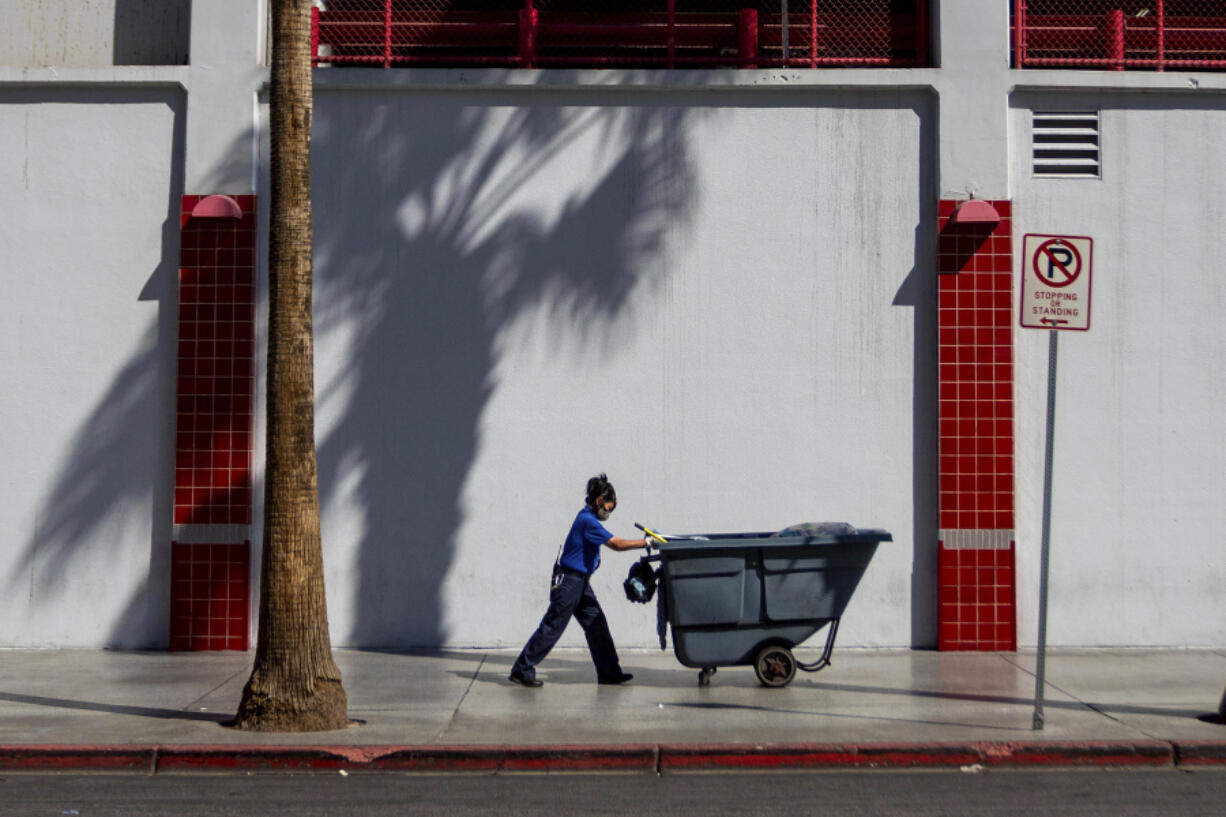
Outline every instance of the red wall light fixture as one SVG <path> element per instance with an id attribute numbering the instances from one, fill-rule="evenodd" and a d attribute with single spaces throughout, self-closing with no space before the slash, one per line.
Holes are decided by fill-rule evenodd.
<path id="1" fill-rule="evenodd" d="M 242 211 L 238 203 L 231 196 L 219 195 L 213 195 L 201 199 L 192 210 L 191 218 L 221 219 L 242 220 Z"/>
<path id="2" fill-rule="evenodd" d="M 958 205 L 949 220 L 949 225 L 995 225 L 1000 222 L 1001 216 L 989 202 L 981 200 L 971 199 Z"/>

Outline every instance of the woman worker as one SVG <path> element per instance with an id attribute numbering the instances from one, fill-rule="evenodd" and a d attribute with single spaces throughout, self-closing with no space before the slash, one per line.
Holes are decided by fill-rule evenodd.
<path id="1" fill-rule="evenodd" d="M 622 670 L 605 616 L 590 584 L 590 579 L 600 562 L 600 547 L 605 546 L 617 551 L 646 548 L 646 539 L 624 539 L 612 536 L 603 525 L 617 505 L 616 493 L 606 474 L 602 473 L 588 480 L 585 506 L 577 515 L 564 542 L 560 556 L 555 564 L 549 606 L 539 625 L 519 655 L 510 672 L 509 681 L 528 687 L 540 687 L 544 683 L 535 677 L 535 666 L 543 660 L 558 641 L 573 615 L 583 628 L 600 684 L 623 684 L 633 677 Z"/>

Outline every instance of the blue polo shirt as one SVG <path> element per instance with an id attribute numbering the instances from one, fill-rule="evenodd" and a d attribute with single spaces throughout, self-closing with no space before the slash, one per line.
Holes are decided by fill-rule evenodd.
<path id="1" fill-rule="evenodd" d="M 600 561 L 600 548 L 613 537 L 603 526 L 591 509 L 585 506 L 577 515 L 566 538 L 559 561 L 562 566 L 591 575 L 597 568 Z"/>

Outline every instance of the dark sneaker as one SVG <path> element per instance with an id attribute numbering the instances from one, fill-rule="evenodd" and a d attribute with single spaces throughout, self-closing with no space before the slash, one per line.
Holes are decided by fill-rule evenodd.
<path id="1" fill-rule="evenodd" d="M 525 687 L 534 688 L 543 687 L 543 682 L 535 678 L 527 678 L 513 673 L 509 676 L 509 680 L 514 683 Z"/>
<path id="2" fill-rule="evenodd" d="M 602 685 L 620 685 L 628 682 L 633 678 L 633 674 L 624 672 L 617 676 L 610 676 L 598 679 L 598 683 Z"/>

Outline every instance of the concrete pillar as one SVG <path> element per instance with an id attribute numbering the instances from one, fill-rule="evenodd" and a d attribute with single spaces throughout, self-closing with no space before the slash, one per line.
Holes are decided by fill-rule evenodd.
<path id="1" fill-rule="evenodd" d="M 940 138 L 940 189 L 942 199 L 966 199 L 972 194 L 979 199 L 1005 199 L 1009 198 L 1008 93 L 1010 84 L 1009 3 L 978 0 L 940 0 L 938 13 L 941 78 L 939 126 Z"/>
<path id="2" fill-rule="evenodd" d="M 210 0 L 192 4 L 189 89 L 187 124 L 185 185 L 186 192 L 205 194 L 217 192 L 244 194 L 254 193 L 257 95 L 267 76 L 264 56 L 267 31 L 266 0 Z"/>
<path id="3" fill-rule="evenodd" d="M 939 648 L 955 650 L 1012 650 L 1016 648 L 1016 556 L 1014 513 L 1014 437 L 1012 263 L 1012 203 L 1009 199 L 1008 93 L 1009 89 L 1009 3 L 978 0 L 944 0 L 939 8 L 940 100 L 939 126 L 940 188 L 937 253 L 938 288 L 939 506 L 938 600 Z M 979 200 L 974 209 L 964 205 L 972 198 Z"/>

